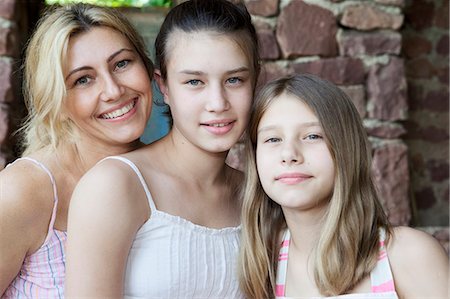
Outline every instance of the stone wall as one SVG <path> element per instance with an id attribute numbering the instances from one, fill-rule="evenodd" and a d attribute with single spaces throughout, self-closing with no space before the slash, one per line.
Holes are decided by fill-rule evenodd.
<path id="1" fill-rule="evenodd" d="M 449 0 L 407 0 L 405 8 L 405 25 L 402 30 L 404 40 L 402 53 L 405 58 L 405 68 L 408 86 L 408 95 L 410 107 L 408 120 L 405 124 L 408 132 L 405 138 L 410 154 L 412 201 L 415 213 L 415 224 L 422 226 L 449 226 L 449 78 Z"/>
<path id="2" fill-rule="evenodd" d="M 399 31 L 404 21 L 403 0 L 347 1 L 305 0 L 291 0 L 287 1 L 269 0 L 246 0 L 246 4 L 254 17 L 261 43 L 264 68 L 261 78 L 262 82 L 287 74 L 308 72 L 318 75 L 337 84 L 352 98 L 362 117 L 373 147 L 373 169 L 383 204 L 393 225 L 410 225 L 411 218 L 410 184 L 408 162 L 408 147 L 402 139 L 406 132 L 403 122 L 407 119 L 408 113 L 407 87 L 403 59 L 400 55 L 402 37 Z M 241 163 L 236 156 L 230 158 L 235 165 Z"/>
<path id="3" fill-rule="evenodd" d="M 38 17 L 43 4 L 39 1 L 4 0 L 0 0 L 0 171 L 9 162 L 16 158 L 19 154 L 18 139 L 14 133 L 25 115 L 25 109 L 22 95 L 21 94 L 21 78 L 20 69 L 22 62 L 22 51 L 26 41 Z"/>

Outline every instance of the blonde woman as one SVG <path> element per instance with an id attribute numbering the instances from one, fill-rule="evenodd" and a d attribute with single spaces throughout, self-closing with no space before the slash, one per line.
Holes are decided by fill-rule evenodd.
<path id="1" fill-rule="evenodd" d="M 74 5 L 48 10 L 39 22 L 26 50 L 24 90 L 29 110 L 29 117 L 23 129 L 25 136 L 25 151 L 23 156 L 0 173 L 0 241 L 0 293 L 3 298 L 64 298 L 65 250 L 68 208 L 73 189 L 81 176 L 99 160 L 109 155 L 121 154 L 139 147 L 140 143 L 138 139 L 143 132 L 150 114 L 152 105 L 151 79 L 153 72 L 153 65 L 147 57 L 142 40 L 126 19 L 114 10 L 85 5 Z"/>
<path id="2" fill-rule="evenodd" d="M 406 227 L 391 228 L 380 204 L 370 173 L 371 149 L 357 111 L 346 95 L 337 87 L 326 81 L 310 75 L 297 75 L 277 80 L 264 87 L 255 101 L 249 127 L 249 138 L 247 142 L 247 168 L 242 220 L 243 224 L 240 277 L 242 289 L 248 298 L 316 298 L 329 296 L 329 298 L 447 298 L 449 273 L 448 258 L 437 241 L 425 233 Z"/>

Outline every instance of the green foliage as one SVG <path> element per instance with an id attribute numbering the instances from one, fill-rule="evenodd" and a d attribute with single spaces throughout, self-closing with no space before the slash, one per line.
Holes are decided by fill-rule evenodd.
<path id="1" fill-rule="evenodd" d="M 57 4 L 61 5 L 73 3 L 84 3 L 93 4 L 101 6 L 116 7 L 171 7 L 172 1 L 170 0 L 45 0 L 46 4 L 49 5 Z"/>

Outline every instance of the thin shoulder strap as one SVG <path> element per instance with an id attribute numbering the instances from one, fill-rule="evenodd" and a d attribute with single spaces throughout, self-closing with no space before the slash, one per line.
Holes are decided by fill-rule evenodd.
<path id="1" fill-rule="evenodd" d="M 157 210 L 155 205 L 148 187 L 146 183 L 144 178 L 138 168 L 133 162 L 126 158 L 119 156 L 110 156 L 104 158 L 97 163 L 99 163 L 107 159 L 113 159 L 121 161 L 130 166 L 133 171 L 135 172 L 139 179 L 141 184 L 143 187 L 149 203 L 152 212 Z"/>
<path id="2" fill-rule="evenodd" d="M 375 267 L 370 274 L 371 280 L 372 289 L 372 293 L 395 292 L 395 287 L 392 273 L 389 261 L 385 244 L 386 232 L 382 227 L 379 232 L 380 237 L 379 241 L 380 247 L 379 255 L 377 263 Z"/>
<path id="3" fill-rule="evenodd" d="M 278 259 L 277 269 L 276 282 L 276 288 L 275 292 L 277 297 L 285 297 L 285 288 L 287 271 L 288 261 L 288 257 L 290 238 L 290 233 L 287 228 L 284 233 Z"/>
<path id="4" fill-rule="evenodd" d="M 47 236 L 44 242 L 45 245 L 51 236 L 51 234 L 50 234 L 53 229 L 56 218 L 57 208 L 58 202 L 58 198 L 56 184 L 55 180 L 49 169 L 43 164 L 40 162 L 32 158 L 28 157 L 23 157 L 17 159 L 12 163 L 7 166 L 7 167 L 17 162 L 17 161 L 26 160 L 31 162 L 35 164 L 45 171 L 49 177 L 51 181 L 53 190 L 54 198 L 54 204 L 52 212 L 51 219 L 49 224 Z"/>

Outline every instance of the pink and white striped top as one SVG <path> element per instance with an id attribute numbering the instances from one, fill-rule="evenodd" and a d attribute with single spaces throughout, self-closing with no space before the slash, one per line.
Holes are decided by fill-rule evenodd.
<path id="1" fill-rule="evenodd" d="M 53 187 L 54 199 L 54 205 L 46 239 L 40 248 L 35 252 L 25 258 L 19 273 L 6 290 L 1 299 L 20 298 L 64 298 L 65 259 L 65 245 L 67 236 L 66 232 L 57 230 L 53 228 L 56 217 L 58 199 L 55 181 L 49 170 L 41 163 L 27 157 L 16 159 L 14 163 L 20 160 L 27 160 L 36 164 L 44 170 L 50 178 Z"/>
<path id="2" fill-rule="evenodd" d="M 398 299 L 398 296 L 395 290 L 394 282 L 392 273 L 389 262 L 387 253 L 384 242 L 385 240 L 385 231 L 380 229 L 380 250 L 377 264 L 370 274 L 371 282 L 371 293 L 366 293 L 348 294 L 324 298 L 340 298 L 345 299 L 349 298 L 368 299 Z M 282 246 L 279 255 L 276 282 L 276 289 L 275 291 L 277 299 L 285 299 L 290 298 L 285 296 L 285 287 L 288 259 L 290 236 L 289 230 L 286 230 L 283 237 Z M 325 297 L 317 297 L 321 299 Z"/>

